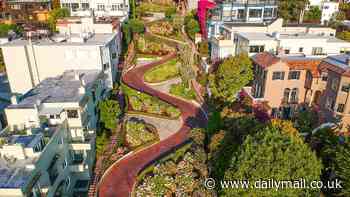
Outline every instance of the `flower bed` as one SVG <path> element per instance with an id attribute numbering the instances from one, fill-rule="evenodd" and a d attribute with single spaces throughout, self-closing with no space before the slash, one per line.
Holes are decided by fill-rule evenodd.
<path id="1" fill-rule="evenodd" d="M 171 85 L 170 89 L 170 93 L 177 96 L 181 97 L 185 99 L 191 100 L 195 100 L 196 99 L 196 95 L 193 89 L 188 87 L 188 84 L 182 83 L 178 83 L 180 84 L 175 84 Z"/>
<path id="2" fill-rule="evenodd" d="M 181 114 L 180 110 L 173 106 L 157 98 L 151 96 L 147 94 L 132 89 L 125 85 L 123 85 L 123 91 L 127 97 L 128 102 L 129 110 L 133 110 L 148 113 L 160 115 L 169 117 L 174 118 L 178 118 Z"/>
<path id="3" fill-rule="evenodd" d="M 147 82 L 152 83 L 156 83 L 168 80 L 173 78 L 179 76 L 179 70 L 176 64 L 177 64 L 177 60 L 178 59 L 174 58 L 158 66 L 151 69 L 144 74 L 144 80 Z"/>
<path id="4" fill-rule="evenodd" d="M 164 43 L 160 42 L 158 42 L 150 37 L 152 36 L 146 36 L 142 35 L 140 36 L 139 36 L 136 42 L 138 52 L 141 53 L 145 54 L 158 55 L 158 56 L 165 55 L 171 52 L 175 52 L 175 48 L 171 47 Z"/>
<path id="5" fill-rule="evenodd" d="M 181 196 L 213 196 L 209 191 L 205 189 L 203 184 L 204 180 L 208 175 L 208 170 L 206 164 L 206 155 L 203 148 L 203 144 L 197 143 L 197 140 L 193 140 L 192 143 L 186 144 L 169 155 L 164 158 L 160 159 L 158 164 L 151 165 L 146 168 L 139 174 L 138 179 L 139 181 L 134 190 L 134 195 L 138 197 L 145 196 L 177 196 L 181 193 Z M 199 141 L 204 141 L 204 134 L 202 133 Z"/>
<path id="6" fill-rule="evenodd" d="M 169 38 L 181 41 L 185 41 L 184 37 L 181 31 L 181 24 L 175 24 L 175 22 L 167 21 L 157 21 L 157 22 L 150 24 L 148 28 L 150 32 L 151 32 L 154 34 L 168 38 Z"/>
<path id="7" fill-rule="evenodd" d="M 159 137 L 156 130 L 153 127 L 142 122 L 128 121 L 127 120 L 125 130 L 126 128 L 126 139 L 127 143 L 131 150 L 137 149 L 136 148 L 154 141 L 159 141 Z"/>
<path id="8" fill-rule="evenodd" d="M 143 2 L 138 6 L 141 11 L 142 9 L 142 12 L 164 12 L 168 9 L 172 7 L 172 5 L 168 5 L 152 3 L 147 2 Z"/>

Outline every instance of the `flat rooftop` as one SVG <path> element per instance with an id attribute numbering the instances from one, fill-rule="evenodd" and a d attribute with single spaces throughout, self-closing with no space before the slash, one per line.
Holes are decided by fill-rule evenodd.
<path id="1" fill-rule="evenodd" d="M 58 77 L 48 78 L 44 80 L 38 85 L 34 88 L 29 91 L 25 94 L 23 96 L 17 104 L 12 104 L 7 107 L 10 108 L 33 108 L 37 105 L 43 103 L 69 103 L 78 102 L 82 99 L 83 95 L 79 93 L 79 88 L 83 87 L 87 88 L 91 86 L 99 77 L 101 72 L 100 70 L 71 70 L 64 73 L 64 74 Z M 83 80 L 84 84 L 81 84 Z M 79 77 L 79 79 L 76 78 Z"/>
<path id="2" fill-rule="evenodd" d="M 31 135 L 13 135 L 10 137 L 9 138 L 7 143 L 5 144 L 9 145 L 16 144 L 20 144 L 24 147 L 27 148 L 31 148 L 38 144 L 41 140 L 42 140 L 43 136 L 40 132 L 39 134 Z"/>
<path id="3" fill-rule="evenodd" d="M 87 38 L 85 42 L 75 42 L 69 41 L 69 38 L 80 38 L 81 35 L 77 34 L 71 34 L 70 37 L 66 35 L 60 34 L 56 34 L 55 36 L 48 38 L 36 39 L 32 39 L 32 43 L 33 45 L 44 46 L 48 45 L 49 46 L 74 46 L 95 45 L 105 45 L 109 43 L 116 35 L 116 33 L 99 33 L 97 34 L 93 34 L 91 37 Z M 28 40 L 24 38 L 19 38 L 6 43 L 1 45 L 0 46 L 21 46 L 28 45 L 30 44 L 29 40 Z"/>
<path id="4" fill-rule="evenodd" d="M 348 43 L 347 41 L 341 40 L 335 37 L 331 36 L 322 35 L 305 33 L 281 33 L 279 34 L 279 38 L 273 36 L 272 34 L 260 32 L 242 32 L 237 34 L 243 37 L 248 40 L 286 40 L 291 39 L 295 40 L 300 39 L 304 39 L 325 40 L 326 42 L 333 43 L 331 42 L 340 43 Z"/>

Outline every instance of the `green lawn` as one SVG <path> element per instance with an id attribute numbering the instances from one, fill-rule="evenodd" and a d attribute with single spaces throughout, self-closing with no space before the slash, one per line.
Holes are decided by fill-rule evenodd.
<path id="1" fill-rule="evenodd" d="M 191 100 L 195 100 L 196 99 L 196 95 L 193 89 L 188 87 L 188 85 L 183 83 L 178 83 L 180 84 L 175 84 L 171 85 L 170 92 L 172 94 L 181 97 L 185 99 Z"/>
<path id="2" fill-rule="evenodd" d="M 168 80 L 175 77 L 179 76 L 179 70 L 176 65 L 177 61 L 177 59 L 175 58 L 171 60 L 170 60 L 165 63 L 158 66 L 146 72 L 144 76 L 145 81 L 151 83 L 156 83 Z"/>

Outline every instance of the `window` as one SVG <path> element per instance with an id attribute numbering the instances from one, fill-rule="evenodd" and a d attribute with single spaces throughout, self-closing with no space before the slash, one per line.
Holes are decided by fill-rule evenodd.
<path id="1" fill-rule="evenodd" d="M 65 159 L 62 164 L 62 169 L 65 169 L 67 166 L 67 160 Z"/>
<path id="2" fill-rule="evenodd" d="M 117 53 L 112 53 L 112 59 L 115 59 L 117 57 Z"/>
<path id="3" fill-rule="evenodd" d="M 350 51 L 350 49 L 348 48 L 344 48 L 344 47 L 340 49 L 340 53 L 343 54 L 348 54 Z"/>
<path id="4" fill-rule="evenodd" d="M 334 78 L 332 81 L 331 86 L 332 90 L 337 91 L 339 80 L 338 78 Z"/>
<path id="5" fill-rule="evenodd" d="M 70 4 L 68 3 L 62 3 L 62 7 L 65 8 L 70 8 Z"/>
<path id="6" fill-rule="evenodd" d="M 328 110 L 333 110 L 335 103 L 335 101 L 331 98 L 333 97 L 327 97 L 326 102 L 326 108 L 330 109 Z"/>
<path id="7" fill-rule="evenodd" d="M 252 18 L 261 18 L 262 16 L 262 9 L 249 9 L 249 17 Z"/>
<path id="8" fill-rule="evenodd" d="M 117 5 L 119 4 L 112 4 L 112 6 L 111 10 L 113 11 L 117 11 L 119 6 Z"/>
<path id="9" fill-rule="evenodd" d="M 73 3 L 72 2 L 71 7 L 73 11 L 78 9 L 79 8 L 79 4 L 77 3 Z"/>
<path id="10" fill-rule="evenodd" d="M 97 6 L 97 10 L 100 11 L 104 11 L 105 9 L 105 5 L 103 4 L 98 4 Z"/>
<path id="11" fill-rule="evenodd" d="M 312 55 L 322 55 L 323 53 L 323 48 L 321 47 L 313 47 L 312 50 Z"/>
<path id="12" fill-rule="evenodd" d="M 273 72 L 272 80 L 284 80 L 284 76 L 285 72 Z"/>
<path id="13" fill-rule="evenodd" d="M 284 91 L 283 98 L 283 102 L 287 103 L 289 100 L 290 89 L 288 88 L 287 87 Z"/>
<path id="14" fill-rule="evenodd" d="M 272 17 L 273 15 L 273 8 L 265 8 L 264 13 L 264 17 Z"/>
<path id="15" fill-rule="evenodd" d="M 104 63 L 106 64 L 103 64 L 103 69 L 104 71 L 108 69 L 109 68 L 109 64 L 108 63 Z"/>
<path id="16" fill-rule="evenodd" d="M 292 92 L 291 90 L 290 102 L 293 103 L 297 103 L 298 101 L 298 89 L 297 88 L 293 88 Z"/>
<path id="17" fill-rule="evenodd" d="M 69 191 L 70 181 L 70 177 L 67 177 L 65 181 L 65 185 L 66 191 Z"/>
<path id="18" fill-rule="evenodd" d="M 288 75 L 288 79 L 291 80 L 299 80 L 300 76 L 300 71 L 290 71 Z"/>
<path id="19" fill-rule="evenodd" d="M 343 85 L 341 89 L 343 92 L 349 92 L 350 86 L 350 84 L 345 84 L 347 85 Z"/>
<path id="20" fill-rule="evenodd" d="M 89 9 L 89 3 L 82 3 L 81 5 L 84 10 Z"/>
<path id="21" fill-rule="evenodd" d="M 344 106 L 346 105 L 342 104 L 338 104 L 337 111 L 338 112 L 343 113 L 344 111 Z"/>
<path id="22" fill-rule="evenodd" d="M 50 119 L 54 119 L 56 117 L 54 115 L 50 115 L 49 117 Z"/>
<path id="23" fill-rule="evenodd" d="M 328 73 L 327 72 L 323 72 L 322 71 L 321 76 L 322 81 L 327 81 L 328 79 Z"/>
<path id="24" fill-rule="evenodd" d="M 78 111 L 76 110 L 67 110 L 67 114 L 68 118 L 78 118 L 79 116 L 78 115 Z"/>
<path id="25" fill-rule="evenodd" d="M 299 50 L 300 53 L 302 53 L 304 48 L 302 47 L 300 47 Z"/>
<path id="26" fill-rule="evenodd" d="M 285 49 L 284 52 L 284 54 L 290 54 L 290 49 Z"/>
<path id="27" fill-rule="evenodd" d="M 264 45 L 254 45 L 249 47 L 249 52 L 252 53 L 257 53 L 264 52 Z"/>

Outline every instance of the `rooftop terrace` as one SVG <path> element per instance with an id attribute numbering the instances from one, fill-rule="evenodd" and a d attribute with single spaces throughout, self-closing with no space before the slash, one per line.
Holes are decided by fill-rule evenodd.
<path id="1" fill-rule="evenodd" d="M 12 104 L 7 108 L 33 108 L 43 103 L 65 103 L 78 102 L 82 99 L 83 95 L 78 90 L 83 87 L 86 88 L 91 86 L 97 79 L 102 71 L 96 70 L 71 70 L 64 73 L 64 74 L 58 77 L 51 78 L 47 78 L 34 88 L 27 92 L 20 100 L 17 104 Z"/>

